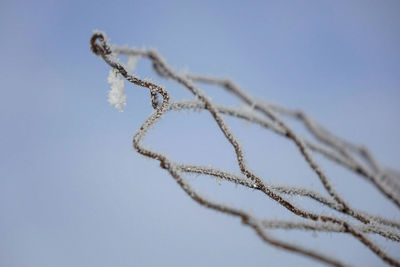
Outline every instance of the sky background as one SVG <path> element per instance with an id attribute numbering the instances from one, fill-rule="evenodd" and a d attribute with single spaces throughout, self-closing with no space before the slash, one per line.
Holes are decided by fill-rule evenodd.
<path id="1" fill-rule="evenodd" d="M 131 146 L 132 136 L 151 112 L 148 91 L 127 84 L 128 105 L 122 114 L 107 103 L 107 78 L 109 67 L 89 51 L 89 39 L 94 29 L 104 30 L 115 44 L 156 48 L 175 69 L 231 78 L 253 95 L 290 107 L 302 109 L 338 135 L 367 145 L 381 163 L 400 169 L 400 1 L 248 1 L 126 1 L 4 1 L 0 3 L 0 76 L 2 96 L 0 100 L 0 266 L 20 267 L 75 266 L 270 266 L 308 266 L 317 262 L 273 248 L 261 242 L 251 229 L 242 226 L 239 220 L 203 208 L 187 197 L 165 170 L 160 169 L 157 162 L 145 159 L 135 152 Z M 238 171 L 232 150 L 207 113 L 183 114 L 168 114 L 144 142 L 178 160 Z M 323 192 L 320 183 L 299 155 L 293 144 L 257 127 L 226 119 L 244 146 L 250 167 L 268 182 L 303 186 Z M 317 238 L 310 232 L 271 231 L 275 236 L 323 251 L 355 265 L 378 266 L 384 264 L 357 241 L 340 234 L 318 234 Z M 255 214 L 274 219 L 296 219 L 262 194 L 223 183 L 219 184 L 209 177 L 190 178 L 194 186 L 211 198 L 250 210 Z M 318 158 L 341 194 L 355 207 L 400 220 L 399 211 L 360 177 Z M 158 81 L 169 89 L 175 99 L 191 97 L 182 87 L 156 77 L 146 60 L 138 64 L 138 74 Z M 216 101 L 228 104 L 238 103 L 217 87 L 208 86 L 203 88 Z M 373 236 L 392 255 L 400 255 L 400 245 Z M 314 210 L 323 210 L 301 198 L 299 202 Z M 301 133 L 301 126 L 293 124 Z"/>

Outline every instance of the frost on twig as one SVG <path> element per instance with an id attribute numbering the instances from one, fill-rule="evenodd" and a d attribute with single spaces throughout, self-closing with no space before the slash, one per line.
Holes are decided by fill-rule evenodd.
<path id="1" fill-rule="evenodd" d="M 123 111 L 123 109 L 126 105 L 126 96 L 124 84 L 124 81 L 120 76 L 117 70 L 113 68 L 113 69 L 110 70 L 109 75 L 107 80 L 111 87 L 111 89 L 108 93 L 108 102 L 121 112 Z"/>
<path id="2" fill-rule="evenodd" d="M 127 69 L 127 71 L 131 73 L 136 69 L 136 65 L 140 57 L 139 55 L 129 55 L 128 58 L 126 65 Z"/>

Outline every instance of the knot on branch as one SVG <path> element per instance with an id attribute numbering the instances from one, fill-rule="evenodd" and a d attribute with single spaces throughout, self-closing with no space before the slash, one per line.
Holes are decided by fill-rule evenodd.
<path id="1" fill-rule="evenodd" d="M 100 31 L 95 31 L 90 40 L 91 50 L 93 53 L 99 56 L 103 56 L 106 55 L 111 54 L 111 50 L 110 46 L 108 42 L 108 39 L 105 33 Z"/>

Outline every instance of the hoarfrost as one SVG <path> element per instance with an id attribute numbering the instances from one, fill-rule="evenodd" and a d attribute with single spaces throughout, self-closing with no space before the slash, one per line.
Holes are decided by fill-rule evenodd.
<path id="1" fill-rule="evenodd" d="M 121 112 L 123 111 L 123 109 L 126 105 L 126 96 L 125 92 L 124 81 L 120 76 L 117 70 L 113 69 L 109 71 L 109 75 L 107 80 L 110 85 L 111 85 L 111 89 L 108 93 L 108 102 Z"/>

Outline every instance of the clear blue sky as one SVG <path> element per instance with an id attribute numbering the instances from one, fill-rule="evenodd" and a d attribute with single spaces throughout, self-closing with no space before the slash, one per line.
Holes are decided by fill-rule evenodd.
<path id="1" fill-rule="evenodd" d="M 4 1 L 0 2 L 0 76 L 2 96 L 0 102 L 0 266 L 20 267 L 81 266 L 275 266 L 308 266 L 316 262 L 278 250 L 262 243 L 251 230 L 242 226 L 239 220 L 204 209 L 188 198 L 157 163 L 140 157 L 131 147 L 132 135 L 151 111 L 147 92 L 131 85 L 128 89 L 128 104 L 124 113 L 119 113 L 106 102 L 108 66 L 89 51 L 89 39 L 94 28 L 106 31 L 113 43 L 157 48 L 173 67 L 200 73 L 232 78 L 254 95 L 291 107 L 303 109 L 336 133 L 369 146 L 381 162 L 400 169 L 400 1 L 248 1 L 141 1 Z M 237 170 L 231 149 L 206 114 L 189 116 L 169 114 L 148 138 L 146 143 L 186 162 L 210 164 L 226 169 Z M 293 145 L 255 127 L 229 120 L 246 149 L 251 167 L 267 181 L 321 188 L 317 179 L 298 155 Z M 339 190 L 354 206 L 393 218 L 400 218 L 398 210 L 359 177 L 326 163 L 326 169 Z M 326 251 L 354 264 L 368 266 L 382 265 L 380 261 L 358 242 L 341 235 L 320 235 L 316 239 L 309 233 L 277 231 L 275 235 Z M 255 192 L 226 185 L 219 185 L 207 178 L 198 177 L 193 183 L 208 196 L 249 209 L 268 218 L 295 218 Z M 175 98 L 190 97 L 180 86 L 155 78 L 147 62 L 139 63 L 139 74 L 160 81 L 168 87 Z M 205 88 L 214 99 L 226 103 L 232 101 L 215 88 Z M 379 239 L 392 255 L 400 255 L 399 245 Z"/>

